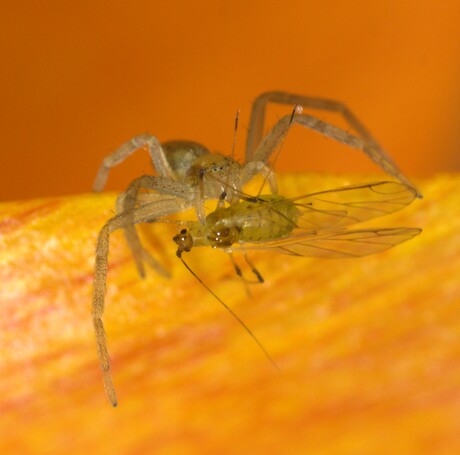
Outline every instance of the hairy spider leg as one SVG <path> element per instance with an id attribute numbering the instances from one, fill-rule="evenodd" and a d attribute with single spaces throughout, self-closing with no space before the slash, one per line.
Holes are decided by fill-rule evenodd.
<path id="1" fill-rule="evenodd" d="M 159 193 L 157 198 L 163 198 L 163 195 L 174 196 L 183 200 L 179 205 L 185 210 L 192 207 L 194 203 L 193 198 L 193 192 L 189 186 L 184 183 L 173 181 L 169 178 L 145 175 L 137 178 L 131 183 L 126 191 L 121 194 L 117 202 L 117 213 L 124 212 L 132 215 L 135 207 L 138 201 L 138 194 L 141 189 L 155 190 Z M 136 228 L 134 224 L 128 223 L 124 228 L 125 237 L 132 252 L 133 256 L 139 274 L 143 279 L 145 275 L 144 261 L 159 273 L 165 276 L 170 276 L 153 257 L 143 248 Z"/>
<path id="2" fill-rule="evenodd" d="M 254 162 L 266 162 L 283 139 L 287 131 L 291 125 L 296 123 L 313 130 L 340 143 L 364 152 L 373 161 L 383 169 L 387 173 L 393 177 L 415 189 L 417 188 L 410 180 L 403 175 L 391 159 L 387 160 L 386 155 L 382 155 L 379 150 L 374 148 L 371 144 L 339 128 L 308 114 L 298 114 L 293 117 L 290 115 L 283 116 L 271 129 L 256 149 L 253 156 Z M 242 178 L 243 181 L 249 180 L 253 176 L 244 174 Z M 420 194 L 417 189 L 417 193 L 420 198 Z"/>
<path id="3" fill-rule="evenodd" d="M 117 405 L 117 399 L 111 375 L 110 360 L 108 352 L 106 336 L 102 319 L 104 313 L 107 275 L 108 269 L 109 242 L 111 233 L 119 229 L 124 229 L 128 225 L 146 222 L 152 222 L 164 216 L 178 212 L 184 209 L 186 202 L 177 198 L 171 198 L 162 200 L 134 209 L 130 213 L 124 212 L 112 218 L 103 226 L 98 235 L 96 247 L 95 271 L 93 285 L 92 316 L 95 331 L 98 355 L 100 364 L 103 374 L 104 384 L 107 395 L 113 407 Z"/>
<path id="4" fill-rule="evenodd" d="M 105 157 L 99 169 L 93 185 L 93 190 L 97 192 L 102 191 L 106 183 L 110 169 L 119 164 L 139 149 L 146 148 L 150 156 L 153 166 L 161 176 L 175 179 L 175 174 L 168 161 L 161 145 L 157 138 L 148 134 L 142 134 L 134 137 L 120 146 L 116 151 Z"/>
<path id="5" fill-rule="evenodd" d="M 267 103 L 283 104 L 292 105 L 296 104 L 300 105 L 304 108 L 316 109 L 326 111 L 336 112 L 342 116 L 352 129 L 356 131 L 364 143 L 357 147 L 354 143 L 353 138 L 349 144 L 345 135 L 342 140 L 332 136 L 327 136 L 346 144 L 363 151 L 378 165 L 386 172 L 401 181 L 415 188 L 415 185 L 406 177 L 402 173 L 391 157 L 380 145 L 374 138 L 363 124 L 349 108 L 344 103 L 337 101 L 323 98 L 309 97 L 301 95 L 275 91 L 261 94 L 253 103 L 246 143 L 246 161 L 258 161 L 257 150 L 260 154 L 260 145 L 263 137 L 266 109 Z M 302 124 L 307 127 L 314 129 L 323 135 L 324 124 L 329 125 L 325 122 L 315 123 L 309 121 L 310 125 Z M 273 152 L 270 148 L 268 151 L 264 151 L 263 155 L 268 156 Z M 421 197 L 421 194 L 418 190 L 418 196 Z"/>

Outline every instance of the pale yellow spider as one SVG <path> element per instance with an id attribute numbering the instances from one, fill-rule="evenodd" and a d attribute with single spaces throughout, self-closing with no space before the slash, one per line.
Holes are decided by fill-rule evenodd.
<path id="1" fill-rule="evenodd" d="M 117 215 L 109 220 L 100 231 L 97 242 L 95 273 L 92 311 L 100 363 L 104 374 L 105 387 L 111 403 L 116 407 L 117 401 L 110 372 L 110 364 L 102 318 L 104 310 L 110 233 L 118 229 L 123 229 L 132 252 L 140 275 L 144 276 L 144 261 L 160 272 L 164 272 L 158 263 L 142 246 L 135 227 L 137 223 L 158 221 L 167 216 L 191 208 L 195 209 L 199 222 L 192 228 L 195 233 L 199 231 L 198 225 L 206 226 L 207 220 L 204 207 L 205 200 L 220 199 L 220 210 L 228 203 L 238 211 L 243 212 L 240 200 L 243 186 L 257 174 L 262 175 L 267 181 L 273 194 L 277 193 L 276 179 L 271 168 L 270 159 L 283 141 L 291 125 L 299 124 L 346 145 L 363 151 L 386 172 L 397 179 L 415 195 L 417 191 L 414 186 L 400 171 L 397 166 L 348 108 L 339 102 L 279 92 L 269 92 L 258 97 L 253 104 L 246 146 L 245 162 L 241 165 L 234 157 L 210 152 L 202 145 L 187 141 L 175 141 L 162 144 L 153 136 L 147 134 L 136 136 L 103 160 L 94 184 L 95 191 L 102 191 L 110 169 L 139 149 L 147 148 L 158 176 L 142 176 L 134 180 L 117 201 Z M 293 105 L 323 110 L 340 112 L 358 137 L 311 115 L 299 113 L 282 117 L 270 130 L 266 136 L 262 138 L 265 119 L 265 109 L 268 102 Z M 268 205 L 257 198 L 248 202 L 250 207 L 255 204 L 265 204 L 273 212 L 273 201 Z M 287 205 L 281 195 L 277 203 Z M 188 251 L 183 246 L 177 252 Z M 290 223 L 294 226 L 297 220 L 291 219 Z"/>

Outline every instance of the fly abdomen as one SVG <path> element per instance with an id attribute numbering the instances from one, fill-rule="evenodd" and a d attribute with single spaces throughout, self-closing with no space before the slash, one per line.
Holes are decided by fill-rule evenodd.
<path id="1" fill-rule="evenodd" d="M 256 202 L 240 202 L 243 222 L 242 224 L 241 241 L 253 243 L 269 241 L 289 236 L 294 228 L 297 226 L 297 222 L 300 212 L 291 201 L 279 195 L 263 195 L 258 198 Z"/>
<path id="2" fill-rule="evenodd" d="M 291 201 L 279 195 L 263 195 L 254 200 L 243 201 L 225 208 L 218 209 L 214 212 L 208 215 L 206 222 L 208 233 L 208 239 L 213 247 L 229 247 L 232 243 L 241 242 L 256 243 L 279 239 L 288 236 L 296 226 L 300 212 Z M 231 241 L 225 233 L 232 232 Z M 221 242 L 214 243 L 218 237 Z M 225 237 L 230 241 L 222 241 Z"/>

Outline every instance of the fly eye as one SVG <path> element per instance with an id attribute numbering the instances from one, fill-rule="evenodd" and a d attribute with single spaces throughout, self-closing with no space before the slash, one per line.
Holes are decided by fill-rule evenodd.
<path id="1" fill-rule="evenodd" d="M 180 234 L 184 235 L 187 234 L 187 229 L 182 229 L 180 232 Z"/>

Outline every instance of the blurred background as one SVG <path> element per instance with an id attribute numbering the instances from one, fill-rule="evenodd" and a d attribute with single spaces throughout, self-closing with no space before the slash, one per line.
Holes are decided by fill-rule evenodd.
<path id="1" fill-rule="evenodd" d="M 137 133 L 149 132 L 162 141 L 181 138 L 199 141 L 215 151 L 230 152 L 235 112 L 241 108 L 237 153 L 242 157 L 251 104 L 256 95 L 271 89 L 342 100 L 354 111 L 407 174 L 415 178 L 443 171 L 460 170 L 460 10 L 458 0 L 435 2 L 429 0 L 368 2 L 363 0 L 339 1 L 225 1 L 207 0 L 159 2 L 150 0 L 129 2 L 111 0 L 86 2 L 51 1 L 3 2 L 0 23 L 0 96 L 1 104 L 0 199 L 9 200 L 89 192 L 102 158 Z M 296 126 L 276 166 L 281 171 L 377 172 L 376 167 L 360 154 L 332 144 Z M 122 189 L 136 176 L 151 172 L 147 152 L 138 152 L 110 175 L 108 189 Z M 270 124 L 281 114 L 277 109 L 270 111 Z"/>

